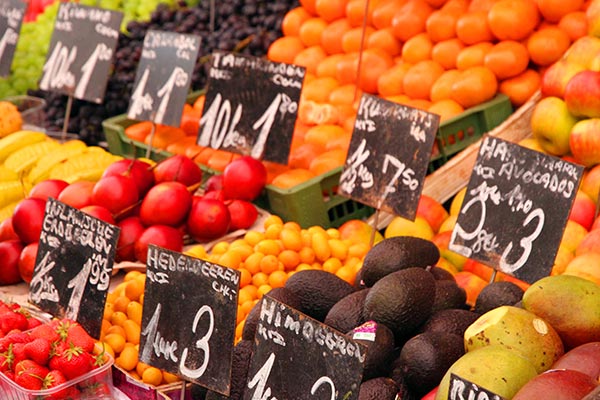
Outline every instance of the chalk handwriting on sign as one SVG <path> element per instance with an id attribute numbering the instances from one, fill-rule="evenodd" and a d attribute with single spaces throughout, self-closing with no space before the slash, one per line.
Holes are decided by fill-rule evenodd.
<path id="1" fill-rule="evenodd" d="M 144 39 L 144 43 L 140 61 L 138 65 L 134 86 L 127 116 L 131 119 L 142 120 L 150 120 L 158 124 L 174 126 L 179 126 L 183 109 L 191 82 L 191 78 L 197 59 L 201 40 L 199 36 L 152 30 L 149 30 Z"/>
<path id="2" fill-rule="evenodd" d="M 309 399 L 343 399 L 348 400 L 357 398 L 365 356 L 364 346 L 325 325 L 302 314 L 267 296 L 263 297 L 259 321 L 255 338 L 255 350 L 250 366 L 244 400 Z M 297 370 L 305 371 L 301 376 L 288 373 Z"/>
<path id="3" fill-rule="evenodd" d="M 101 103 L 103 98 L 118 39 L 119 29 L 123 16 L 121 12 L 113 11 L 81 5 L 76 3 L 60 3 L 47 58 L 43 68 L 43 73 L 39 85 L 41 89 L 48 91 L 54 91 L 74 96 L 76 98 Z"/>
<path id="4" fill-rule="evenodd" d="M 434 141 L 439 124 L 439 116 L 420 110 L 411 108 L 365 94 L 361 99 L 347 158 L 340 179 L 340 193 L 366 204 L 414 220 Z"/>
<path id="5" fill-rule="evenodd" d="M 450 249 L 467 257 L 471 257 L 531 283 L 549 274 L 582 173 L 583 167 L 487 135 L 480 148 L 478 158 L 470 179 L 464 201 L 451 237 Z"/>
<path id="6" fill-rule="evenodd" d="M 504 398 L 454 374 L 451 374 L 450 383 L 448 394 L 448 400 L 505 400 Z"/>
<path id="7" fill-rule="evenodd" d="M 140 360 L 148 364 L 178 375 L 188 380 L 227 395 L 230 389 L 230 378 L 240 276 L 239 272 L 222 266 L 150 245 L 148 253 L 145 294 L 140 345 Z"/>
<path id="8" fill-rule="evenodd" d="M 23 20 L 27 4 L 20 0 L 4 0 L 0 5 L 0 76 L 6 76 L 10 74 L 11 67 Z"/>
<path id="9" fill-rule="evenodd" d="M 213 61 L 209 76 L 209 82 L 206 97 L 206 105 L 200 123 L 200 129 L 197 141 L 199 145 L 231 151 L 284 164 L 286 165 L 297 112 L 299 99 L 305 72 L 303 67 L 280 63 L 276 63 L 254 57 L 216 52 L 213 56 Z"/>
<path id="10" fill-rule="evenodd" d="M 104 305 L 111 278 L 116 244 L 121 229 L 53 199 L 47 199 L 45 213 L 33 277 L 30 283 L 29 296 L 30 301 L 56 316 L 69 318 L 79 321 L 92 335 L 99 334 Z"/>

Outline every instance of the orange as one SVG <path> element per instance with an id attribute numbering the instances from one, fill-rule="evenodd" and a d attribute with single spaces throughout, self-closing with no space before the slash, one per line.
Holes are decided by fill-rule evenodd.
<path id="1" fill-rule="evenodd" d="M 577 11 L 565 15 L 561 19 L 558 24 L 559 28 L 569 35 L 570 38 L 573 42 L 581 37 L 586 36 L 588 31 L 588 24 L 585 12 L 581 11 Z"/>
<path id="2" fill-rule="evenodd" d="M 427 111 L 433 113 L 440 115 L 440 122 L 443 122 L 450 118 L 454 117 L 461 114 L 465 110 L 462 106 L 455 101 L 451 99 L 445 99 L 433 102 Z"/>
<path id="3" fill-rule="evenodd" d="M 355 84 L 346 84 L 337 87 L 331 91 L 328 102 L 334 105 L 352 105 L 354 102 L 355 92 L 359 99 L 361 95 L 361 90 L 357 88 Z"/>
<path id="4" fill-rule="evenodd" d="M 497 91 L 498 85 L 497 79 L 494 73 L 488 68 L 484 66 L 475 66 L 462 71 L 460 77 L 452 86 L 452 99 L 461 105 L 465 109 L 489 100 L 494 97 Z"/>
<path id="5" fill-rule="evenodd" d="M 442 7 L 446 2 L 448 0 L 425 0 L 427 4 L 428 4 L 432 7 L 437 9 L 438 8 Z"/>
<path id="6" fill-rule="evenodd" d="M 284 286 L 288 278 L 288 274 L 284 271 L 274 271 L 274 272 L 270 274 L 268 278 L 268 282 L 269 286 L 273 288 L 282 287 Z"/>
<path id="7" fill-rule="evenodd" d="M 185 136 L 169 144 L 166 148 L 168 152 L 176 154 L 185 155 L 188 151 L 194 154 L 199 152 L 203 147 L 196 145 L 197 136 Z"/>
<path id="8" fill-rule="evenodd" d="M 410 67 L 406 72 L 403 79 L 403 83 L 404 93 L 412 99 L 423 99 L 428 100 L 430 95 L 431 88 L 437 79 L 441 76 L 444 71 L 443 67 L 438 63 L 431 60 L 424 60 Z"/>
<path id="9" fill-rule="evenodd" d="M 470 5 L 469 3 L 468 10 L 469 12 L 476 11 L 483 11 L 487 13 L 498 0 L 471 0 Z"/>
<path id="10" fill-rule="evenodd" d="M 298 53 L 292 62 L 297 65 L 304 66 L 307 72 L 312 74 L 316 74 L 317 68 L 320 62 L 322 62 L 327 56 L 327 55 L 321 46 L 318 45 L 314 46 L 308 47 Z"/>
<path id="11" fill-rule="evenodd" d="M 319 125 L 311 128 L 306 132 L 305 139 L 305 143 L 312 143 L 321 147 L 321 148 L 325 148 L 328 142 L 340 136 L 345 136 L 346 134 L 345 130 L 338 125 Z"/>
<path id="12" fill-rule="evenodd" d="M 510 40 L 506 40 L 496 44 L 493 48 L 489 50 L 484 59 L 484 65 L 492 71 L 496 76 L 500 80 L 516 76 L 525 71 L 529 63 L 529 53 L 525 45 L 519 42 Z"/>
<path id="13" fill-rule="evenodd" d="M 327 54 L 338 54 L 344 52 L 342 41 L 343 35 L 347 32 L 352 29 L 349 23 L 346 19 L 340 19 L 329 23 L 321 33 L 321 45 Z"/>
<path id="14" fill-rule="evenodd" d="M 408 0 L 403 6 L 396 11 L 392 20 L 392 28 L 395 36 L 402 41 L 406 41 L 411 37 L 421 32 L 425 32 L 426 24 L 426 20 L 433 11 L 432 7 L 422 0 Z"/>
<path id="15" fill-rule="evenodd" d="M 383 1 L 374 7 L 371 16 L 371 21 L 373 26 L 377 29 L 382 29 L 386 28 L 391 27 L 393 18 L 399 8 L 400 9 L 408 0 L 392 0 L 390 1 Z"/>
<path id="16" fill-rule="evenodd" d="M 534 31 L 540 20 L 539 10 L 533 0 L 498 0 L 491 8 L 488 13 L 487 18 L 489 26 L 493 34 L 500 40 L 522 40 L 529 36 Z"/>
<path id="17" fill-rule="evenodd" d="M 377 30 L 370 35 L 366 44 L 366 48 L 370 49 L 375 48 L 381 49 L 391 56 L 393 57 L 400 54 L 402 50 L 402 45 L 398 40 L 393 34 L 390 28 L 385 29 Z"/>
<path id="18" fill-rule="evenodd" d="M 293 270 L 300 262 L 300 257 L 298 252 L 292 250 L 286 249 L 281 252 L 278 256 L 279 261 L 282 263 L 286 271 Z"/>
<path id="19" fill-rule="evenodd" d="M 376 48 L 374 49 L 368 49 L 364 51 L 360 63 L 360 70 L 358 84 L 361 90 L 373 94 L 377 92 L 377 83 L 380 75 L 392 67 L 394 64 L 392 57 L 384 51 Z M 359 63 L 357 59 L 356 67 L 359 68 Z"/>
<path id="20" fill-rule="evenodd" d="M 459 17 L 456 22 L 456 36 L 464 43 L 468 45 L 484 42 L 488 42 L 493 40 L 493 34 L 489 27 L 487 20 L 487 13 L 483 11 L 471 11 Z"/>
<path id="21" fill-rule="evenodd" d="M 436 10 L 426 19 L 426 31 L 433 42 L 438 42 L 450 39 L 456 37 L 456 24 L 459 16 L 456 13 L 448 12 L 441 10 Z"/>
<path id="22" fill-rule="evenodd" d="M 179 128 L 165 126 L 163 125 L 157 125 L 153 138 L 151 134 L 145 138 L 144 143 L 149 144 L 152 140 L 152 147 L 156 148 L 165 149 L 170 144 L 176 141 L 181 139 L 186 136 L 185 131 Z"/>
<path id="23" fill-rule="evenodd" d="M 310 126 L 320 124 L 333 124 L 337 123 L 339 117 L 336 108 L 329 104 L 320 104 L 316 102 L 308 100 L 300 101 L 298 113 L 298 121 L 307 126 Z"/>
<path id="24" fill-rule="evenodd" d="M 308 19 L 312 18 L 311 14 L 306 11 L 303 7 L 297 7 L 287 12 L 282 21 L 282 31 L 285 36 L 298 36 L 300 29 L 301 25 Z"/>
<path id="25" fill-rule="evenodd" d="M 266 254 L 261 260 L 259 265 L 262 272 L 268 275 L 275 271 L 279 270 L 279 265 L 280 263 L 278 259 L 278 256 L 271 254 Z"/>
<path id="26" fill-rule="evenodd" d="M 239 154 L 235 154 L 227 151 L 215 150 L 207 161 L 206 165 L 211 168 L 218 171 L 223 171 L 227 165 L 228 165 L 235 159 L 239 158 L 240 156 Z"/>
<path id="27" fill-rule="evenodd" d="M 344 52 L 347 53 L 359 52 L 361 49 L 361 44 L 364 39 L 364 48 L 368 42 L 370 35 L 376 31 L 372 27 L 368 26 L 364 31 L 364 36 L 362 27 L 353 28 L 345 32 L 342 37 L 342 47 Z"/>
<path id="28" fill-rule="evenodd" d="M 465 46 L 459 39 L 453 38 L 436 43 L 433 47 L 431 55 L 431 59 L 436 62 L 440 64 L 445 70 L 456 68 L 456 63 L 458 55 L 464 48 Z"/>
<path id="29" fill-rule="evenodd" d="M 302 100 L 309 100 L 321 103 L 327 102 L 332 91 L 334 89 L 339 86 L 339 85 L 336 79 L 332 77 L 322 77 L 314 80 L 307 84 L 303 85 L 301 96 Z"/>
<path id="30" fill-rule="evenodd" d="M 275 62 L 292 63 L 297 54 L 305 48 L 305 46 L 299 38 L 295 36 L 284 36 L 274 41 L 269 47 L 267 54 L 268 59 Z"/>
<path id="31" fill-rule="evenodd" d="M 295 168 L 281 174 L 274 178 L 271 184 L 276 187 L 283 189 L 293 187 L 305 182 L 310 179 L 314 178 L 315 176 L 312 172 L 307 169 L 301 168 Z"/>
<path id="32" fill-rule="evenodd" d="M 569 48 L 571 41 L 569 35 L 558 27 L 549 27 L 535 32 L 527 39 L 527 49 L 533 62 L 541 66 L 547 66 L 554 63 L 560 59 Z"/>
<path id="33" fill-rule="evenodd" d="M 456 61 L 456 65 L 457 69 L 462 70 L 475 66 L 485 65 L 484 64 L 485 55 L 492 49 L 494 45 L 489 42 L 481 42 L 464 48 L 458 55 Z"/>
<path id="34" fill-rule="evenodd" d="M 147 384 L 155 386 L 159 386 L 162 382 L 162 373 L 160 369 L 153 367 L 147 367 L 149 368 L 145 369 L 142 375 L 142 381 Z"/>
<path id="35" fill-rule="evenodd" d="M 317 77 L 323 77 L 327 76 L 335 78 L 337 70 L 337 65 L 343 58 L 345 54 L 334 54 L 328 56 L 320 62 L 317 67 L 316 74 Z"/>
<path id="36" fill-rule="evenodd" d="M 252 276 L 252 285 L 257 287 L 258 289 L 262 285 L 266 284 L 268 281 L 268 275 L 261 271 L 262 272 L 258 272 Z"/>
<path id="37" fill-rule="evenodd" d="M 348 0 L 315 0 L 315 9 L 317 14 L 326 21 L 329 22 L 345 17 Z"/>
<path id="38" fill-rule="evenodd" d="M 404 94 L 399 94 L 401 95 L 397 95 L 387 96 L 385 98 L 386 100 L 400 104 L 404 104 L 405 105 L 411 100 L 408 96 Z"/>
<path id="39" fill-rule="evenodd" d="M 428 110 L 432 104 L 431 101 L 424 99 L 409 99 L 405 104 L 410 107 L 416 108 L 424 110 Z"/>
<path id="40" fill-rule="evenodd" d="M 344 150 L 344 152 L 347 152 L 350 142 L 352 130 L 347 130 L 344 126 L 345 135 L 340 135 L 334 138 L 327 143 L 325 147 L 325 151 L 338 150 Z M 350 107 L 352 106 L 347 106 Z"/>
<path id="41" fill-rule="evenodd" d="M 431 59 L 431 52 L 433 48 L 433 43 L 430 38 L 426 33 L 420 33 L 408 39 L 404 44 L 401 52 L 403 61 L 409 63 L 414 64 L 424 60 Z"/>
<path id="42" fill-rule="evenodd" d="M 498 90 L 509 97 L 512 103 L 516 108 L 522 105 L 541 87 L 541 78 L 540 73 L 532 69 L 527 69 L 525 72 L 515 77 L 507 79 L 501 82 Z"/>
<path id="43" fill-rule="evenodd" d="M 290 153 L 288 159 L 288 163 L 289 167 L 294 168 L 299 168 L 308 169 L 312 160 L 319 154 L 324 151 L 324 147 L 322 145 L 314 143 L 304 143 L 290 150 Z"/>
<path id="44" fill-rule="evenodd" d="M 582 10 L 584 2 L 584 0 L 536 0 L 539 10 L 541 14 L 547 21 L 554 22 L 559 22 L 561 18 L 569 13 L 577 11 Z"/>
<path id="45" fill-rule="evenodd" d="M 454 69 L 444 71 L 442 75 L 438 78 L 431 88 L 430 93 L 430 98 L 432 102 L 438 102 L 438 101 L 451 98 L 452 88 L 453 83 L 458 79 L 460 75 L 460 71 Z"/>
<path id="46" fill-rule="evenodd" d="M 145 121 L 141 122 L 135 123 L 125 129 L 125 135 L 129 138 L 140 142 L 144 142 L 146 137 L 149 135 L 152 129 L 153 123 L 149 121 Z"/>
<path id="47" fill-rule="evenodd" d="M 314 159 L 310 162 L 309 170 L 318 176 L 339 167 L 343 166 L 345 162 L 346 156 L 346 151 L 342 149 L 335 149 L 333 150 L 327 151 L 319 155 Z"/>
<path id="48" fill-rule="evenodd" d="M 351 0 L 346 4 L 345 14 L 346 18 L 352 27 L 357 27 L 362 26 L 365 16 L 365 11 L 367 11 L 367 25 L 372 25 L 372 18 L 371 18 L 373 10 L 377 3 L 376 1 L 366 0 Z M 366 7 L 368 2 L 368 10 Z"/>
<path id="49" fill-rule="evenodd" d="M 348 266 L 344 266 L 340 268 L 335 272 L 335 275 L 352 285 L 356 284 L 355 283 L 356 277 L 356 273 L 352 267 Z"/>
<path id="50" fill-rule="evenodd" d="M 299 1 L 302 7 L 308 12 L 313 15 L 316 15 L 316 0 L 301 0 Z"/>
<path id="51" fill-rule="evenodd" d="M 358 59 L 358 52 L 352 52 L 354 53 L 347 54 L 338 62 L 337 69 L 335 77 L 341 85 L 350 84 L 356 84 L 358 75 L 357 67 Z"/>
<path id="52" fill-rule="evenodd" d="M 318 45 L 321 43 L 321 37 L 322 33 L 327 26 L 327 22 L 323 19 L 318 17 L 313 17 L 303 22 L 300 27 L 298 36 L 304 45 L 307 47 Z"/>
<path id="53" fill-rule="evenodd" d="M 386 71 L 379 77 L 378 82 L 378 93 L 384 97 L 398 95 L 403 93 L 403 78 L 406 72 L 412 65 L 408 63 L 401 63 L 394 66 Z"/>

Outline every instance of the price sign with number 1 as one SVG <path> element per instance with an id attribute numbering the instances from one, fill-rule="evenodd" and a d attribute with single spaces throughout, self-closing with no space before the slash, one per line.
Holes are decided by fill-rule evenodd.
<path id="1" fill-rule="evenodd" d="M 46 61 L 43 68 L 43 72 L 39 85 L 42 90 L 62 93 L 72 97 L 97 103 L 101 103 L 104 97 L 108 77 L 118 40 L 119 30 L 123 14 L 120 12 L 81 5 L 77 3 L 67 2 L 60 4 L 57 15 Z"/>
<path id="2" fill-rule="evenodd" d="M 0 76 L 5 76 L 9 75 L 19 35 L 27 4 L 21 0 L 3 0 L 0 4 Z"/>

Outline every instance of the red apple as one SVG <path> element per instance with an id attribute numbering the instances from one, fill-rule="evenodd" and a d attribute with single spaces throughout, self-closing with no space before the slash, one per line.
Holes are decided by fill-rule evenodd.
<path id="1" fill-rule="evenodd" d="M 574 202 L 570 213 L 568 219 L 577 222 L 587 230 L 589 231 L 594 221 L 596 208 L 596 204 L 584 191 L 578 190 L 576 194 Z"/>
<path id="2" fill-rule="evenodd" d="M 57 199 L 58 200 L 72 207 L 79 209 L 92 204 L 92 195 L 95 184 L 95 182 L 87 181 L 78 181 L 70 184 L 62 190 Z"/>
<path id="3" fill-rule="evenodd" d="M 249 229 L 254 223 L 258 216 L 258 212 L 256 206 L 250 202 L 242 200 L 231 200 L 226 202 L 227 207 L 230 215 L 230 226 L 228 230 L 233 231 L 240 229 Z"/>
<path id="4" fill-rule="evenodd" d="M 223 190 L 213 190 L 204 194 L 203 198 L 210 199 L 215 199 L 223 202 L 227 201 Z"/>
<path id="5" fill-rule="evenodd" d="M 545 400 L 579 400 L 594 389 L 599 384 L 593 379 L 580 371 L 555 369 L 547 371 L 533 378 L 523 386 L 511 400 L 539 400 L 542 398 Z"/>
<path id="6" fill-rule="evenodd" d="M 116 259 L 118 262 L 123 261 L 135 261 L 134 244 L 144 232 L 145 228 L 141 222 L 140 218 L 136 216 L 132 216 L 124 219 L 116 225 L 121 229 L 117 244 L 116 255 Z"/>
<path id="7" fill-rule="evenodd" d="M 206 180 L 204 187 L 205 185 L 205 193 L 208 193 L 215 190 L 222 190 L 223 184 L 223 177 L 222 173 L 217 175 L 213 175 Z"/>
<path id="8" fill-rule="evenodd" d="M 592 166 L 596 164 L 600 164 L 600 135 L 597 133 L 600 132 L 600 118 L 592 118 L 582 120 L 576 123 L 571 131 L 570 140 L 570 144 L 571 152 L 576 159 L 578 163 L 588 167 Z"/>
<path id="9" fill-rule="evenodd" d="M 154 184 L 154 174 L 150 165 L 143 161 L 136 159 L 122 159 L 113 163 L 107 167 L 102 176 L 103 178 L 108 176 L 119 175 L 127 176 L 132 178 L 138 190 L 139 198 L 142 198 L 145 194 Z"/>
<path id="10" fill-rule="evenodd" d="M 215 239 L 224 235 L 228 232 L 230 221 L 230 215 L 227 206 L 221 201 L 214 199 L 207 199 L 203 198 L 194 202 L 189 213 L 186 226 L 189 234 L 198 242 L 202 242 Z"/>
<path id="11" fill-rule="evenodd" d="M 427 195 L 422 194 L 418 204 L 417 213 L 416 215 L 421 217 L 425 219 L 433 230 L 436 234 L 442 224 L 449 216 L 449 214 L 442 204 L 433 198 Z"/>
<path id="12" fill-rule="evenodd" d="M 586 234 L 578 245 L 575 252 L 576 255 L 579 255 L 590 252 L 600 253 L 600 230 L 596 229 L 592 230 Z"/>
<path id="13" fill-rule="evenodd" d="M 19 274 L 22 280 L 27 283 L 31 282 L 34 270 L 37 254 L 39 245 L 38 241 L 34 243 L 31 243 L 24 247 L 20 254 L 18 265 Z"/>
<path id="14" fill-rule="evenodd" d="M 362 243 L 366 245 L 371 245 L 371 238 L 374 229 L 371 225 L 364 221 L 359 219 L 352 219 L 343 223 L 338 229 L 340 235 L 340 239 L 345 240 L 349 240 L 353 243 Z M 373 241 L 373 245 L 378 243 L 384 238 L 379 231 L 375 231 L 375 235 Z"/>
<path id="15" fill-rule="evenodd" d="M 223 172 L 223 190 L 227 199 L 237 199 L 251 201 L 257 198 L 265 186 L 267 177 L 267 172 L 265 167 L 260 161 L 249 156 L 242 156 L 226 166 Z"/>
<path id="16" fill-rule="evenodd" d="M 95 184 L 92 195 L 92 201 L 94 205 L 99 205 L 107 208 L 114 216 L 133 206 L 137 203 L 139 196 L 137 188 L 133 178 L 122 175 L 111 175 L 102 178 Z"/>
<path id="17" fill-rule="evenodd" d="M 585 69 L 582 65 L 564 60 L 559 60 L 546 69 L 542 76 L 541 92 L 544 97 L 552 96 L 560 98 L 563 98 L 565 88 L 569 80 L 577 73 Z"/>
<path id="18" fill-rule="evenodd" d="M 582 190 L 591 198 L 597 202 L 600 198 L 600 163 L 587 170 L 586 171 L 583 176 L 580 188 Z"/>
<path id="19" fill-rule="evenodd" d="M 154 175 L 156 183 L 171 181 L 179 182 L 186 186 L 190 186 L 202 181 L 202 171 L 198 165 L 189 158 L 183 155 L 174 155 L 157 164 L 154 169 Z"/>
<path id="20" fill-rule="evenodd" d="M 570 114 L 564 101 L 558 97 L 550 96 L 542 99 L 537 103 L 531 117 L 531 126 L 533 137 L 537 140 L 544 151 L 554 155 L 561 156 L 567 154 L 570 150 L 569 143 L 569 139 L 572 128 L 578 120 Z"/>
<path id="21" fill-rule="evenodd" d="M 565 88 L 564 95 L 564 100 L 568 110 L 574 117 L 591 118 L 600 117 L 600 71 L 584 70 L 574 75 L 568 82 Z"/>
<path id="22" fill-rule="evenodd" d="M 45 213 L 45 201 L 38 198 L 28 198 L 23 200 L 18 204 L 13 213 L 12 220 L 13 227 L 22 242 L 26 244 L 32 243 L 38 241 L 42 230 L 42 226 Z"/>
<path id="23" fill-rule="evenodd" d="M 600 342 L 589 342 L 571 349 L 562 356 L 552 365 L 551 369 L 558 369 L 575 370 L 583 373 L 591 377 L 595 380 L 600 380 Z"/>
<path id="24" fill-rule="evenodd" d="M 82 208 L 81 207 L 81 211 L 110 224 L 115 225 L 115 220 L 110 211 L 106 207 L 97 205 L 90 205 Z"/>
<path id="25" fill-rule="evenodd" d="M 180 252 L 183 250 L 183 238 L 181 232 L 177 229 L 173 227 L 164 225 L 154 225 L 145 229 L 134 245 L 134 253 L 137 260 L 146 264 L 147 258 L 148 245 L 151 244 L 173 251 Z"/>
<path id="26" fill-rule="evenodd" d="M 0 223 L 0 242 L 7 240 L 10 240 L 19 239 L 19 237 L 14 230 L 12 223 L 12 216 L 8 218 L 7 218 L 1 222 Z"/>
<path id="27" fill-rule="evenodd" d="M 18 240 L 7 240 L 9 241 L 0 242 L 0 260 L 3 260 L 0 264 L 0 285 L 10 285 L 18 283 L 21 281 L 18 265 L 20 255 L 23 249 L 23 243 Z"/>
<path id="28" fill-rule="evenodd" d="M 57 179 L 47 179 L 36 184 L 29 192 L 28 197 L 32 197 L 39 198 L 43 200 L 47 200 L 50 197 L 57 199 L 62 190 L 68 186 L 69 184 L 65 181 Z"/>
<path id="29" fill-rule="evenodd" d="M 140 209 L 140 217 L 143 224 L 147 226 L 152 225 L 161 225 L 178 226 L 185 220 L 192 204 L 192 195 L 184 184 L 176 181 L 165 181 L 157 184 L 149 190 L 142 202 Z"/>

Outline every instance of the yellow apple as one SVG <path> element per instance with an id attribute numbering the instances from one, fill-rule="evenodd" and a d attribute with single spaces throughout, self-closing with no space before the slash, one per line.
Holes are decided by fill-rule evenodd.
<path id="1" fill-rule="evenodd" d="M 434 237 L 434 231 L 425 219 L 421 217 L 416 217 L 414 221 L 396 216 L 386 228 L 383 237 L 388 238 L 396 236 L 411 236 L 418 237 L 423 239 L 430 240 Z"/>

